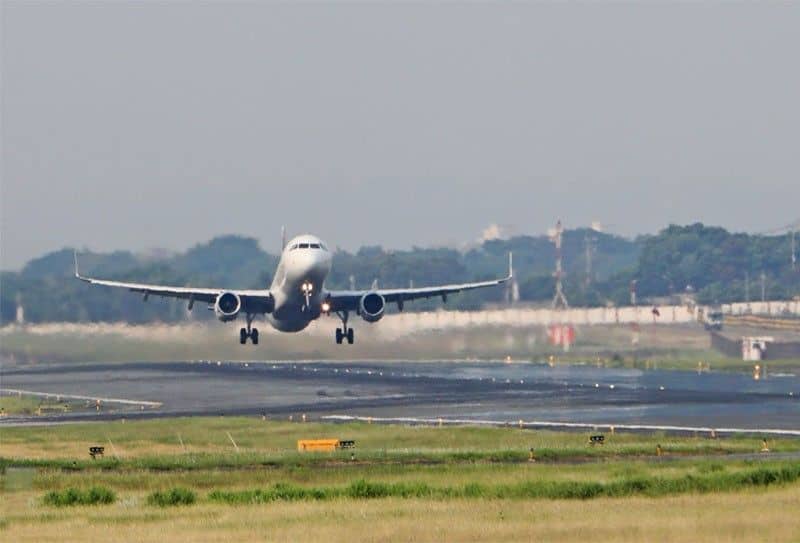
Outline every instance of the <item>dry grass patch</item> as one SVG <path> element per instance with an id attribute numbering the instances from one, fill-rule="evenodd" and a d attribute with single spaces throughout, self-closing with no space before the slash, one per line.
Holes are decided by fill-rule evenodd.
<path id="1" fill-rule="evenodd" d="M 19 493 L 4 501 L 4 516 L 8 521 L 2 533 L 8 541 L 82 541 L 107 540 L 111 529 L 116 540 L 154 542 L 173 541 L 318 541 L 327 543 L 388 540 L 461 542 L 468 541 L 645 541 L 796 541 L 800 530 L 800 516 L 794 514 L 800 502 L 800 486 L 774 490 L 712 495 L 687 495 L 665 498 L 600 499 L 591 501 L 499 500 L 460 500 L 444 501 L 387 499 L 378 501 L 340 500 L 329 502 L 295 502 L 230 508 L 201 505 L 162 512 L 148 507 L 131 508 L 120 502 L 101 511 L 88 507 L 71 508 L 70 515 L 53 515 L 51 510 L 30 504 L 29 496 Z"/>

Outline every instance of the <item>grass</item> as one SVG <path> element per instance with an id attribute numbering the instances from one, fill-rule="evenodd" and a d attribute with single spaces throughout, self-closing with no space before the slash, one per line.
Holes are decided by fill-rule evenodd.
<path id="1" fill-rule="evenodd" d="M 800 531 L 800 520 L 790 513 L 800 501 L 800 461 L 772 460 L 767 454 L 748 459 L 727 456 L 735 452 L 756 453 L 762 443 L 757 437 L 735 436 L 723 438 L 607 433 L 604 447 L 587 446 L 587 434 L 502 428 L 385 426 L 365 423 L 331 424 L 264 421 L 258 418 L 202 418 L 0 428 L 3 473 L 0 477 L 0 539 L 12 541 L 81 541 L 105 538 L 111 529 L 115 539 L 143 541 L 186 540 L 223 541 L 303 540 L 307 541 L 400 540 L 472 541 L 601 539 L 606 540 L 790 540 Z M 297 438 L 332 437 L 357 440 L 356 461 L 344 453 L 299 454 L 294 448 Z M 106 507 L 90 506 L 92 489 L 105 489 L 114 497 Z M 800 439 L 770 440 L 773 451 L 800 451 Z M 104 443 L 107 457 L 89 460 L 86 446 Z M 655 458 L 655 444 L 660 443 L 667 456 Z M 528 462 L 528 448 L 536 450 L 537 462 Z M 229 442 L 228 431 L 238 443 L 238 453 Z"/>
<path id="2" fill-rule="evenodd" d="M 578 481 L 550 481 L 532 480 L 506 485 L 470 483 L 460 486 L 432 486 L 422 482 L 400 482 L 396 483 L 374 482 L 359 479 L 344 487 L 308 487 L 279 483 L 267 489 L 232 491 L 213 491 L 208 495 L 211 501 L 229 504 L 267 503 L 272 501 L 327 500 L 340 498 L 361 499 L 391 498 L 462 499 L 585 499 L 642 495 L 654 497 L 685 493 L 729 492 L 752 487 L 789 484 L 800 480 L 800 463 L 767 467 L 763 466 L 735 473 L 713 472 L 700 476 L 689 474 L 674 478 L 650 477 L 628 477 L 604 483 L 590 480 Z"/>
<path id="3" fill-rule="evenodd" d="M 407 312 L 394 326 L 388 322 L 383 326 L 359 328 L 359 341 L 347 350 L 337 349 L 331 337 L 335 324 L 330 318 L 314 322 L 304 334 L 304 341 L 298 343 L 294 336 L 275 332 L 265 326 L 258 327 L 268 336 L 257 349 L 242 349 L 236 338 L 235 328 L 216 322 L 197 322 L 169 325 L 149 325 L 54 323 L 23 327 L 7 326 L 0 328 L 0 353 L 8 359 L 33 362 L 44 360 L 55 362 L 122 362 L 144 360 L 303 360 L 310 359 L 343 360 L 371 359 L 376 360 L 502 359 L 510 355 L 516 361 L 544 361 L 552 354 L 562 362 L 595 362 L 598 355 L 609 365 L 695 370 L 699 362 L 710 363 L 712 368 L 745 371 L 753 367 L 739 360 L 722 356 L 711 350 L 707 333 L 697 324 L 661 326 L 642 325 L 637 348 L 632 347 L 630 327 L 619 325 L 578 326 L 578 340 L 569 354 L 554 350 L 547 342 L 544 327 L 501 327 L 479 324 L 463 328 L 438 325 L 436 330 L 415 323 L 416 315 Z M 800 360 L 770 361 L 772 369 L 800 367 Z M 613 353 L 622 357 L 618 362 L 611 360 Z"/>
<path id="4" fill-rule="evenodd" d="M 41 408 L 63 411 L 69 407 L 65 402 L 55 403 L 43 401 L 40 397 L 22 396 L 2 395 L 0 398 L 0 413 L 7 415 L 30 415 L 34 414 Z"/>
<path id="5" fill-rule="evenodd" d="M 759 436 L 728 436 L 719 439 L 658 434 L 606 433 L 606 444 L 601 447 L 587 446 L 588 434 L 511 428 L 477 427 L 420 427 L 358 423 L 339 424 L 325 423 L 294 423 L 243 417 L 207 417 L 74 424 L 46 427 L 9 427 L 0 429 L 0 464 L 75 469 L 152 469 L 157 470 L 250 467 L 308 466 L 349 462 L 349 453 L 329 454 L 302 454 L 295 452 L 298 439 L 329 437 L 356 440 L 358 462 L 391 463 L 416 463 L 525 462 L 532 447 L 539 461 L 648 456 L 654 455 L 657 443 L 670 455 L 721 454 L 757 452 L 762 446 Z M 770 439 L 770 448 L 776 451 L 800 451 L 800 439 Z M 88 446 L 105 445 L 106 457 L 90 460 Z M 228 432 L 235 439 L 240 452 L 234 450 Z"/>
<path id="6" fill-rule="evenodd" d="M 111 532 L 115 540 L 149 542 L 178 541 L 299 541 L 337 543 L 360 541 L 438 541 L 445 542 L 542 541 L 740 541 L 796 541 L 800 528 L 800 516 L 793 514 L 800 500 L 800 486 L 794 485 L 765 491 L 760 489 L 718 494 L 686 494 L 656 498 L 641 496 L 587 500 L 493 500 L 461 499 L 443 500 L 390 498 L 375 500 L 296 501 L 224 507 L 212 502 L 177 508 L 131 507 L 119 502 L 111 507 L 76 507 L 63 510 L 29 505 L 30 496 L 21 492 L 7 497 L 3 505 L 4 525 L 0 527 L 0 539 L 22 543 L 108 540 Z"/>

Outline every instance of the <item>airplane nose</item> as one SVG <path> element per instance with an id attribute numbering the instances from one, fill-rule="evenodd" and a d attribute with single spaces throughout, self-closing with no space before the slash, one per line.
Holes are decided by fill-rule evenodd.
<path id="1" fill-rule="evenodd" d="M 330 256 L 322 252 L 309 252 L 305 254 L 297 255 L 293 268 L 294 268 L 297 278 L 305 278 L 313 280 L 320 280 L 328 273 L 331 264 L 331 260 Z"/>

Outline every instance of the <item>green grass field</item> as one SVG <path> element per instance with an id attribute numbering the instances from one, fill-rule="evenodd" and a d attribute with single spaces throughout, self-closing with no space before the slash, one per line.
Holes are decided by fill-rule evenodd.
<path id="1" fill-rule="evenodd" d="M 586 434 L 501 428 L 384 426 L 375 424 L 333 424 L 266 421 L 259 418 L 216 417 L 76 424 L 42 427 L 3 427 L 0 431 L 0 460 L 2 467 L 0 537 L 9 541 L 106 541 L 108 532 L 123 540 L 261 541 L 265 540 L 364 541 L 405 540 L 421 541 L 574 540 L 599 537 L 605 540 L 790 540 L 800 533 L 799 516 L 788 513 L 800 503 L 800 460 L 770 459 L 773 453 L 800 451 L 800 439 L 769 439 L 770 453 L 759 454 L 762 443 L 758 437 L 735 436 L 722 438 L 606 433 L 607 445 L 591 447 Z M 295 444 L 299 438 L 355 439 L 356 452 L 298 453 Z M 87 447 L 105 445 L 105 457 L 91 461 Z M 531 447 L 536 461 L 528 461 Z"/>
<path id="2" fill-rule="evenodd" d="M 607 443 L 601 447 L 587 447 L 588 434 L 512 428 L 475 427 L 442 427 L 387 425 L 360 423 L 337 424 L 313 422 L 307 423 L 267 420 L 256 417 L 205 417 L 79 424 L 39 427 L 3 427 L 0 454 L 4 461 L 14 458 L 43 466 L 77 462 L 79 466 L 103 466 L 107 464 L 137 467 L 183 467 L 205 463 L 232 467 L 264 463 L 282 464 L 327 462 L 338 455 L 307 456 L 295 452 L 298 439 L 327 437 L 357 440 L 359 459 L 394 461 L 399 458 L 427 461 L 527 460 L 531 447 L 539 460 L 653 456 L 659 443 L 668 454 L 678 455 L 758 452 L 762 440 L 756 436 L 736 436 L 709 440 L 707 435 L 695 437 L 658 434 L 619 433 L 607 436 Z M 771 439 L 772 449 L 786 451 L 800 449 L 800 439 Z M 105 446 L 107 454 L 103 460 L 92 461 L 86 452 L 91 445 Z"/>
<path id="3" fill-rule="evenodd" d="M 27 396 L 0 396 L 0 412 L 10 415 L 13 414 L 19 414 L 30 415 L 35 413 L 38 409 L 42 402 L 39 398 Z"/>
<path id="4" fill-rule="evenodd" d="M 503 328 L 487 325 L 477 325 L 468 329 L 444 329 L 417 331 L 410 335 L 390 326 L 359 327 L 359 341 L 347 350 L 337 349 L 331 335 L 335 323 L 325 320 L 316 322 L 306 331 L 302 343 L 291 335 L 281 334 L 261 326 L 266 339 L 256 348 L 243 348 L 238 343 L 235 328 L 221 323 L 196 322 L 172 325 L 77 324 L 55 323 L 22 327 L 8 326 L 0 328 L 0 352 L 7 360 L 25 363 L 56 362 L 120 362 L 144 360 L 303 360 L 310 359 L 343 360 L 371 359 L 376 360 L 502 360 L 509 356 L 516 362 L 544 362 L 552 355 L 558 363 L 598 363 L 602 365 L 647 368 L 696 370 L 698 366 L 715 370 L 751 371 L 753 364 L 723 356 L 711 349 L 708 334 L 698 325 L 655 326 L 643 325 L 634 347 L 630 327 L 601 325 L 578 327 L 578 340 L 569 353 L 564 353 L 548 344 L 543 328 Z M 800 367 L 800 360 L 774 360 L 768 366 L 774 370 Z"/>
<path id="5" fill-rule="evenodd" d="M 70 411 L 74 409 L 80 409 L 81 405 L 76 402 L 68 400 L 56 401 L 54 397 L 49 398 L 45 398 L 30 396 L 4 395 L 0 395 L 0 414 L 5 415 L 32 415 L 46 413 Z"/>

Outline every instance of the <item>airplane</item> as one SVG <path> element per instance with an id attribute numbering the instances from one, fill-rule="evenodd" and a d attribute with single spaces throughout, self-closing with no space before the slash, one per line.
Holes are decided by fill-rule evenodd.
<path id="1" fill-rule="evenodd" d="M 354 312 L 368 323 L 374 323 L 383 318 L 387 304 L 395 303 L 399 311 L 403 310 L 405 302 L 422 298 L 441 297 L 445 304 L 448 295 L 462 291 L 501 285 L 513 278 L 512 254 L 509 252 L 508 275 L 499 279 L 468 283 L 415 288 L 380 289 L 374 284 L 370 290 L 327 290 L 323 284 L 332 267 L 332 254 L 321 239 L 312 235 L 299 235 L 284 245 L 271 287 L 265 290 L 233 290 L 217 288 L 178 287 L 106 280 L 81 275 L 78 266 L 78 254 L 74 254 L 76 278 L 89 284 L 126 289 L 142 294 L 145 302 L 151 295 L 189 300 L 187 308 L 191 311 L 196 301 L 206 303 L 221 322 L 234 321 L 243 313 L 247 326 L 240 329 L 240 343 L 244 345 L 249 338 L 254 346 L 259 343 L 259 331 L 251 325 L 257 315 L 263 315 L 271 326 L 280 332 L 299 332 L 321 316 L 335 314 L 342 321 L 342 326 L 336 328 L 335 339 L 337 344 L 354 344 L 354 331 L 348 324 L 350 312 Z"/>

